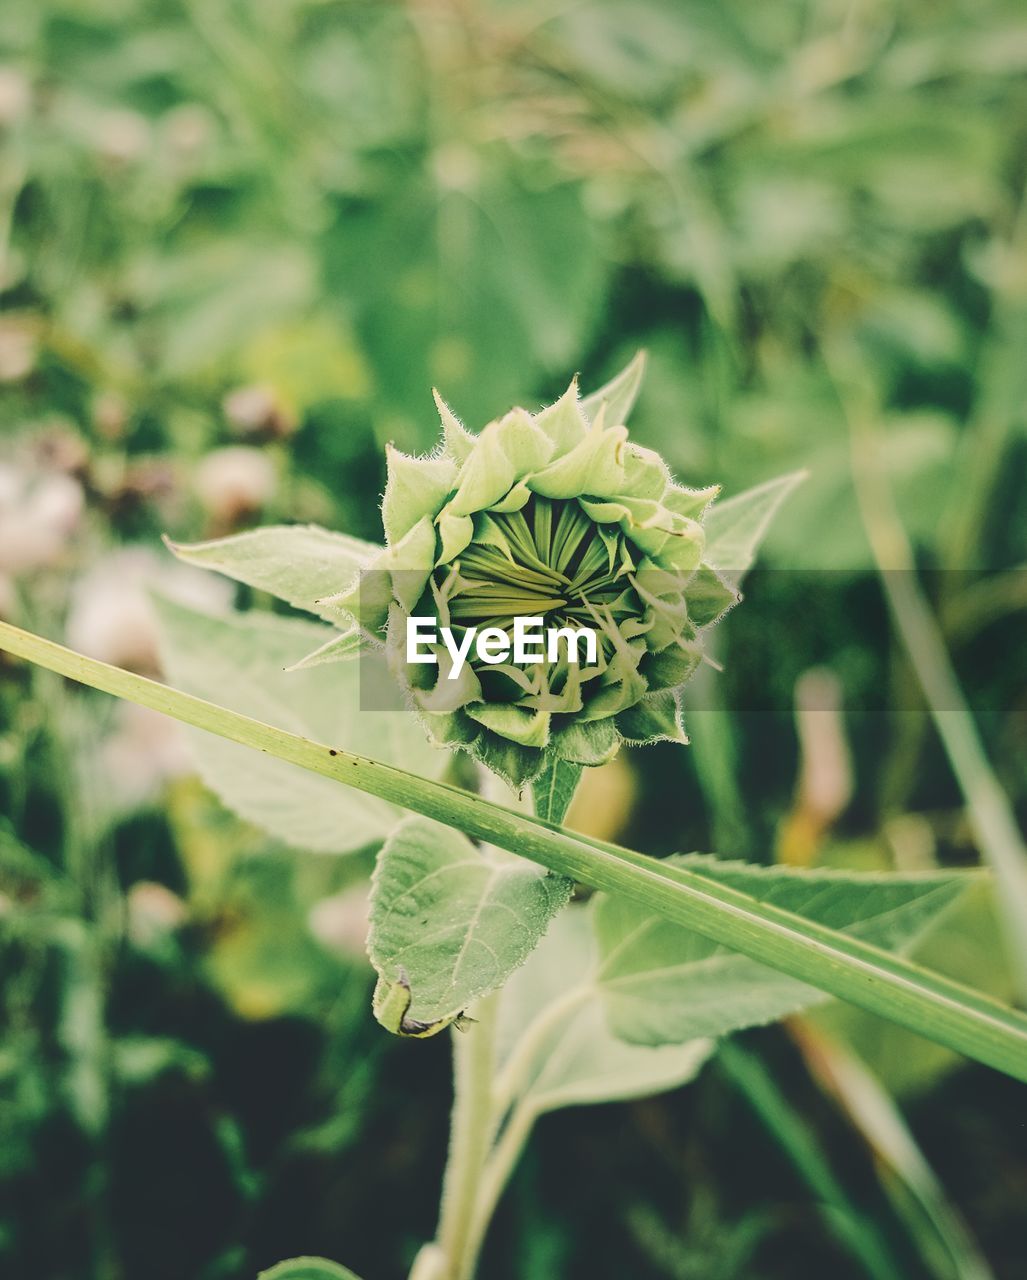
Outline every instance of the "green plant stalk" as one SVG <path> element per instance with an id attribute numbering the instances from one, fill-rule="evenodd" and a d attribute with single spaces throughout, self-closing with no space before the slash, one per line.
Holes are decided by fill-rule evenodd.
<path id="1" fill-rule="evenodd" d="M 483 1168 L 465 1253 L 466 1270 L 464 1280 L 469 1280 L 474 1274 L 480 1252 L 496 1208 L 526 1145 L 538 1116 L 535 1107 L 523 1100 L 512 1111 Z"/>
<path id="2" fill-rule="evenodd" d="M 903 1272 L 876 1226 L 857 1210 L 825 1158 L 808 1127 L 787 1101 L 762 1063 L 728 1038 L 721 1043 L 717 1056 L 718 1063 L 746 1099 L 789 1158 L 802 1179 L 821 1203 L 821 1209 L 829 1226 L 846 1245 L 872 1280 L 902 1280 Z"/>
<path id="3" fill-rule="evenodd" d="M 549 823 L 504 808 L 446 784 L 428 781 L 388 765 L 308 740 L 137 675 L 91 659 L 5 623 L 0 623 L 0 648 L 90 686 L 169 715 L 185 723 L 285 760 L 456 828 L 470 836 L 500 846 L 600 891 L 624 894 L 681 925 L 786 974 L 904 1026 L 973 1059 L 1027 1082 L 1027 1017 L 964 986 L 861 941 L 712 882 L 692 870 L 667 865 L 630 850 L 572 835 Z"/>
<path id="4" fill-rule="evenodd" d="M 473 1270 L 467 1253 L 482 1172 L 488 1155 L 492 1131 L 492 1089 L 495 1061 L 496 1024 L 500 992 L 494 992 L 474 1006 L 474 1022 L 464 1030 L 451 1029 L 454 1073 L 454 1092 L 449 1151 L 444 1178 L 437 1242 L 446 1259 L 446 1280 L 468 1280 Z"/>
<path id="5" fill-rule="evenodd" d="M 471 1228 L 466 1247 L 467 1275 L 472 1277 L 496 1207 L 515 1169 L 538 1118 L 537 1107 L 525 1096 L 518 1101 L 521 1090 L 527 1086 L 527 1075 L 555 1028 L 563 1021 L 572 1016 L 575 1010 L 590 994 L 587 985 L 573 987 L 540 1014 L 521 1036 L 502 1073 L 497 1076 L 493 1088 L 490 1147 L 488 1157 L 481 1171 Z"/>
<path id="6" fill-rule="evenodd" d="M 965 1223 L 950 1201 L 911 1133 L 900 1110 L 881 1081 L 852 1051 L 835 1041 L 810 1019 L 800 1017 L 790 1020 L 789 1029 L 805 1059 L 812 1078 L 837 1105 L 872 1153 L 882 1188 L 918 1246 L 922 1259 L 938 1280 L 997 1280 Z"/>
<path id="7" fill-rule="evenodd" d="M 474 1274 L 483 1240 L 512 1166 L 497 1181 L 494 1172 L 498 1154 L 505 1149 L 506 1131 L 494 1149 L 497 1135 L 513 1096 L 503 1097 L 503 1080 L 497 1075 L 496 1036 L 502 991 L 495 991 L 474 1009 L 474 1023 L 468 1034 L 455 1027 L 451 1029 L 454 1069 L 454 1096 L 450 1140 L 436 1247 L 443 1260 L 438 1274 L 448 1280 L 469 1280 Z M 582 768 L 554 760 L 531 791 L 534 813 L 562 821 L 580 781 Z M 489 797 L 489 784 L 498 782 L 493 775 L 486 774 L 482 794 Z"/>
<path id="8" fill-rule="evenodd" d="M 937 623 L 919 584 L 913 551 L 898 512 L 887 477 L 880 463 L 879 435 L 865 389 L 867 381 L 858 377 L 857 357 L 838 344 L 824 350 L 850 429 L 853 477 L 860 513 L 896 629 L 906 650 L 952 770 L 965 800 L 970 820 L 982 857 L 996 876 L 999 917 L 1020 1001 L 1027 1004 L 1027 849 L 1010 804 L 990 764 Z"/>

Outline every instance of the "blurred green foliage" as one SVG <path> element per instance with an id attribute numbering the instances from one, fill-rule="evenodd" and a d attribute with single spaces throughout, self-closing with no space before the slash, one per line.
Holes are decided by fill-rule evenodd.
<path id="1" fill-rule="evenodd" d="M 146 587 L 210 591 L 172 573 L 153 549 L 158 532 L 197 538 L 264 519 L 311 520 L 377 539 L 383 443 L 428 449 L 436 437 L 432 383 L 474 428 L 518 399 L 534 409 L 579 365 L 592 386 L 645 345 L 652 361 L 632 435 L 668 456 L 682 481 L 739 488 L 801 465 L 812 475 L 772 534 L 766 568 L 726 627 L 723 679 L 694 698 L 691 751 L 662 750 L 611 777 L 620 807 L 588 816 L 652 852 L 699 847 L 756 859 L 912 866 L 976 861 L 960 798 L 917 705 L 916 681 L 888 631 L 853 492 L 840 349 L 883 427 L 882 458 L 930 588 L 999 777 L 1022 815 L 1027 805 L 1027 649 L 1023 628 L 1027 468 L 1027 20 L 1016 0 L 785 0 L 766 6 L 735 0 L 407 0 L 5 0 L 0 28 L 0 613 L 145 671 L 157 665 Z M 0 1271 L 20 1280 L 244 1280 L 284 1255 L 324 1252 L 371 1276 L 398 1277 L 432 1229 L 448 1102 L 444 1046 L 393 1044 L 373 1027 L 361 941 L 361 891 L 368 863 L 290 853 L 239 825 L 186 779 L 177 737 L 27 669 L 0 664 Z M 740 1104 L 739 1079 L 714 1065 L 683 1095 L 547 1119 L 497 1223 L 488 1276 L 865 1276 L 808 1199 L 813 1156 L 795 1172 L 774 1125 Z M 1023 1274 L 1022 1191 L 1027 1172 L 1019 1088 L 843 1010 L 822 1015 L 906 1101 L 907 1117 L 998 1280 Z M 954 1276 L 889 1201 L 863 1135 L 822 1092 L 787 1032 L 748 1036 L 835 1174 L 824 1197 L 847 1196 L 903 1277 Z M 810 747 L 792 728 L 796 683 L 812 665 L 829 667 L 851 712 L 840 728 L 851 770 L 826 800 L 809 782 Z M 1008 996 L 987 904 L 964 908 L 938 964 Z"/>

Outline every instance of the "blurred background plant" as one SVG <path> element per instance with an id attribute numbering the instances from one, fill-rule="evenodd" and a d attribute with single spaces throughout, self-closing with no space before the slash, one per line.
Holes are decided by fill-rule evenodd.
<path id="1" fill-rule="evenodd" d="M 743 4 L 740 0 L 411 0 L 407 2 L 7 0 L 0 17 L 0 615 L 134 670 L 159 671 L 150 589 L 214 609 L 232 592 L 162 555 L 157 537 L 220 535 L 262 520 L 311 520 L 376 539 L 385 442 L 413 452 L 435 442 L 434 383 L 473 427 L 517 400 L 532 408 L 557 395 L 576 366 L 594 386 L 644 345 L 651 365 L 631 434 L 666 455 L 684 482 L 723 481 L 726 494 L 798 466 L 810 469 L 720 640 L 724 675 L 708 672 L 686 702 L 692 749 L 659 749 L 588 776 L 575 813 L 593 831 L 655 853 L 694 848 L 788 864 L 911 868 L 974 863 L 989 852 L 930 724 L 902 633 L 892 632 L 853 471 L 853 449 L 892 497 L 996 776 L 1021 817 L 1027 808 L 1027 503 L 1027 212 L 1027 21 L 1015 0 Z M 448 1106 L 445 1048 L 389 1040 L 370 1019 L 364 888 L 372 851 L 346 860 L 285 849 L 229 816 L 195 782 L 175 727 L 0 660 L 0 1260 L 4 1274 L 41 1280 L 244 1280 L 280 1256 L 321 1251 L 382 1280 L 405 1274 L 417 1242 L 431 1235 Z M 853 1010 L 832 1007 L 781 1029 L 747 1033 L 687 1090 L 630 1106 L 562 1112 L 545 1120 L 498 1219 L 485 1267 L 490 1276 L 1020 1277 L 1027 1151 L 1021 1088 Z M 927 960 L 1008 999 L 1017 982 L 985 893 L 960 905 Z"/>

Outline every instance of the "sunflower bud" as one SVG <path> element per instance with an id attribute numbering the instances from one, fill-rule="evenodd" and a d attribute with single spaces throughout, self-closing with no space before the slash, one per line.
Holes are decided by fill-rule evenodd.
<path id="1" fill-rule="evenodd" d="M 596 766 L 612 758 L 622 742 L 686 741 L 681 724 L 680 689 L 702 660 L 702 632 L 738 600 L 737 592 L 704 561 L 703 517 L 718 488 L 695 490 L 676 485 L 658 454 L 631 443 L 624 423 L 642 367 L 638 361 L 601 393 L 581 402 L 575 382 L 557 402 L 534 415 L 517 407 L 474 436 L 436 395 L 444 436 L 433 456 L 415 459 L 390 449 L 383 512 L 386 548 L 334 604 L 353 613 L 366 631 L 384 643 L 392 667 L 436 743 L 465 749 L 517 787 L 533 779 L 551 757 Z M 549 634 L 590 630 L 596 637 L 592 660 L 579 661 L 570 644 L 531 662 L 503 656 L 503 634 L 512 639 L 518 619 L 542 620 Z M 433 620 L 461 645 L 461 659 L 439 642 L 430 657 L 409 661 L 408 635 L 410 619 Z M 462 643 L 470 629 L 499 639 L 500 658 Z"/>

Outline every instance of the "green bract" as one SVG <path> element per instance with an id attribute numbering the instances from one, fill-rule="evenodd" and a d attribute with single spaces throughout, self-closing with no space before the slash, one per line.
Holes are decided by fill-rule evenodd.
<path id="1" fill-rule="evenodd" d="M 702 660 L 702 632 L 738 600 L 738 592 L 705 561 L 704 515 L 718 488 L 695 490 L 675 484 L 661 457 L 629 441 L 623 423 L 641 375 L 638 360 L 597 396 L 581 402 L 575 381 L 558 401 L 535 415 L 517 407 L 473 436 L 437 395 L 444 439 L 432 457 L 412 458 L 390 448 L 382 512 L 387 545 L 343 593 L 321 603 L 355 616 L 364 630 L 386 646 L 389 661 L 436 743 L 464 748 L 517 787 L 537 776 L 549 755 L 586 766 L 609 761 L 622 742 L 683 741 L 679 689 Z M 592 665 L 570 663 L 565 652 L 551 663 L 486 665 L 472 655 L 455 680 L 446 648 L 437 648 L 438 666 L 406 662 L 407 618 L 429 616 L 459 637 L 467 627 L 497 626 L 510 633 L 515 616 L 542 617 L 545 626 L 592 627 L 599 634 L 599 660 Z"/>

